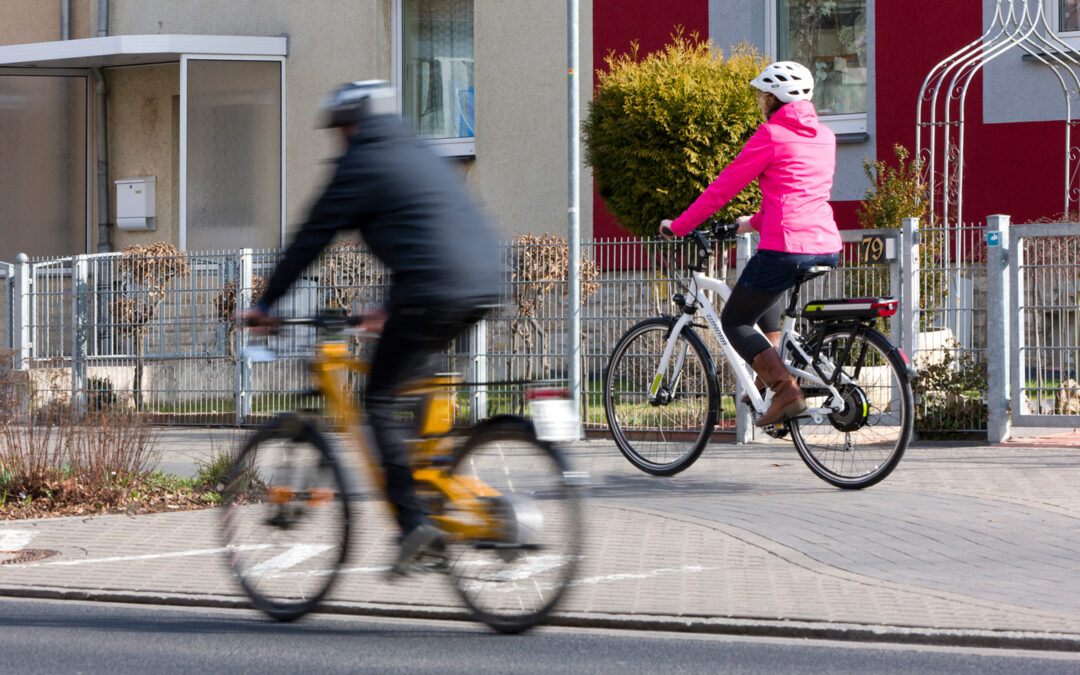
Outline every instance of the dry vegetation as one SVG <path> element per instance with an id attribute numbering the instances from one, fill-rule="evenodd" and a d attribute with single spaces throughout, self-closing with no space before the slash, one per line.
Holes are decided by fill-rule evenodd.
<path id="1" fill-rule="evenodd" d="M 77 415 L 71 404 L 56 402 L 34 408 L 32 393 L 23 374 L 11 369 L 11 354 L 0 355 L 0 520 L 73 515 L 91 515 L 115 513 L 143 513 L 201 508 L 219 503 L 219 485 L 226 455 L 203 467 L 196 479 L 185 479 L 164 475 L 150 469 L 157 460 L 153 431 L 142 415 L 115 405 Z"/>

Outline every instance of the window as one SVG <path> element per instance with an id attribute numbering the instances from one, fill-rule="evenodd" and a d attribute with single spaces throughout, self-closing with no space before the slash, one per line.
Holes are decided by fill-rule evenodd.
<path id="1" fill-rule="evenodd" d="M 792 60 L 803 64 L 813 72 L 815 80 L 815 105 L 824 122 L 840 133 L 865 132 L 867 105 L 867 0 L 775 0 L 776 54 L 778 60 Z"/>
<path id="2" fill-rule="evenodd" d="M 404 114 L 413 122 L 420 136 L 430 140 L 441 153 L 451 155 L 472 155 L 475 123 L 473 0 L 401 0 L 401 44 L 403 55 L 400 76 Z"/>
<path id="3" fill-rule="evenodd" d="M 1067 33 L 1080 32 L 1080 0 L 1054 0 L 1057 5 L 1057 16 L 1056 27 L 1058 32 L 1063 33 Z"/>

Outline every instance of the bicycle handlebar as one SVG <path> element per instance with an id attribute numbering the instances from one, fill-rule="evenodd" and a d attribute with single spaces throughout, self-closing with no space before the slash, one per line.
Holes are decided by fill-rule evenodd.
<path id="1" fill-rule="evenodd" d="M 684 238 L 696 244 L 704 260 L 708 260 L 712 253 L 706 233 L 712 236 L 715 242 L 733 240 L 737 233 L 738 225 L 731 223 L 724 223 L 714 220 L 710 220 L 705 228 L 698 228 L 687 234 Z M 699 264 L 693 267 L 703 267 L 699 259 Z"/>
<path id="2" fill-rule="evenodd" d="M 261 320 L 250 318 L 244 320 L 245 326 L 251 327 L 264 326 L 268 327 L 289 326 L 313 326 L 320 329 L 340 330 L 346 328 L 360 326 L 369 317 L 365 315 L 350 315 L 330 313 L 324 313 L 309 317 L 267 317 Z"/>

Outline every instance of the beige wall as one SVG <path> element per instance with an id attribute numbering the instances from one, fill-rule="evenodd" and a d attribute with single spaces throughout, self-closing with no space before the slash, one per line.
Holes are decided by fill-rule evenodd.
<path id="1" fill-rule="evenodd" d="M 475 38 L 477 118 L 476 161 L 469 175 L 488 208 L 510 235 L 548 232 L 566 237 L 568 192 L 567 177 L 567 32 L 565 3 L 550 0 L 543 2 L 492 0 L 475 0 Z M 581 2 L 580 53 L 582 116 L 591 92 L 591 1 Z M 592 185 L 583 180 L 581 213 L 582 237 L 590 237 L 592 230 Z"/>
<path id="2" fill-rule="evenodd" d="M 28 42 L 51 41 L 60 39 L 60 3 L 47 0 L 0 0 L 0 45 L 18 44 Z"/>
<path id="3" fill-rule="evenodd" d="M 179 66 L 175 64 L 107 69 L 109 119 L 108 130 L 110 159 L 110 212 L 115 219 L 115 188 L 113 183 L 116 179 L 149 176 L 156 177 L 156 231 L 123 231 L 115 228 L 111 234 L 113 248 L 119 250 L 131 244 L 147 244 L 159 241 L 178 243 L 179 95 Z"/>

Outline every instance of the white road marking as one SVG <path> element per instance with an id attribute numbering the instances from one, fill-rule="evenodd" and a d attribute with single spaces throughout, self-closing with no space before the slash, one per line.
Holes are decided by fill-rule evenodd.
<path id="1" fill-rule="evenodd" d="M 237 550 L 257 550 L 275 547 L 272 545 L 252 545 L 254 546 L 227 547 L 211 549 L 193 550 L 167 553 L 109 557 L 105 558 L 92 558 L 73 560 L 66 560 L 36 563 L 19 564 L 20 568 L 44 566 L 68 566 L 103 563 L 188 557 L 225 553 Z"/>
<path id="2" fill-rule="evenodd" d="M 626 580 L 643 579 L 672 574 L 685 573 L 687 572 L 696 573 L 720 569 L 719 567 L 709 567 L 694 565 L 669 568 L 661 568 L 653 570 L 649 572 L 635 573 L 623 573 L 582 578 L 574 581 L 570 585 L 588 585 Z"/>
<path id="3" fill-rule="evenodd" d="M 308 559 L 316 556 L 332 548 L 334 545 L 318 544 L 295 544 L 283 553 L 270 559 L 263 561 L 252 567 L 246 576 L 256 577 L 293 567 Z"/>
<path id="4" fill-rule="evenodd" d="M 33 539 L 37 533 L 30 530 L 4 530 L 0 532 L 0 551 L 16 551 L 25 548 Z"/>

